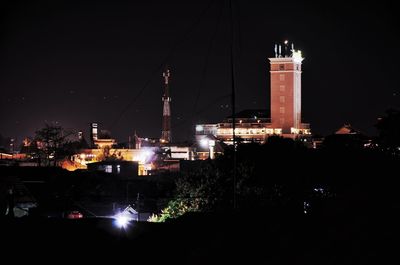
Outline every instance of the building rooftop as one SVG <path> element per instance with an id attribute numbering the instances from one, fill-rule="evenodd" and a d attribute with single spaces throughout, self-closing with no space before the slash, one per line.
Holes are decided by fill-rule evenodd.
<path id="1" fill-rule="evenodd" d="M 353 134 L 363 134 L 360 131 L 354 128 L 349 124 L 345 124 L 345 125 L 338 129 L 335 133 L 336 134 L 341 134 L 339 135 L 346 134 L 344 135 Z"/>
<path id="2" fill-rule="evenodd" d="M 235 118 L 237 119 L 244 118 L 242 119 L 260 118 L 265 118 L 269 119 L 270 117 L 270 111 L 266 109 L 245 109 L 235 114 Z M 232 116 L 228 116 L 227 119 L 233 118 L 232 117 Z"/>

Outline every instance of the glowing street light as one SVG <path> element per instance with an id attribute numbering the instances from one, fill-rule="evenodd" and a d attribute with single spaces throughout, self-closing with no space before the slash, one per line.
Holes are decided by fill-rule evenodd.
<path id="1" fill-rule="evenodd" d="M 197 132 L 200 132 L 204 130 L 203 126 L 201 125 L 197 125 L 195 128 Z"/>
<path id="2" fill-rule="evenodd" d="M 200 146 L 204 148 L 208 148 L 209 150 L 209 157 L 210 159 L 214 159 L 215 158 L 214 154 L 215 140 L 213 140 L 206 138 L 204 138 L 200 140 Z"/>
<path id="3" fill-rule="evenodd" d="M 114 217 L 115 218 L 115 222 L 114 222 L 117 227 L 123 229 L 124 229 L 128 226 L 130 219 L 126 216 L 120 214 Z"/>
<path id="4" fill-rule="evenodd" d="M 209 141 L 208 143 L 209 140 L 206 138 L 204 138 L 200 140 L 200 144 L 203 148 L 207 148 L 208 146 Z"/>

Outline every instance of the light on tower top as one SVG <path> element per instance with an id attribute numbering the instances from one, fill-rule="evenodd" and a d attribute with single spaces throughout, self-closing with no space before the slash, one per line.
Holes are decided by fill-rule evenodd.
<path id="1" fill-rule="evenodd" d="M 299 62 L 301 62 L 304 58 L 303 59 L 301 50 L 293 50 L 292 55 L 292 59 L 293 57 L 294 61 Z"/>
<path id="2" fill-rule="evenodd" d="M 166 71 L 163 72 L 164 81 L 166 85 L 169 83 L 170 73 L 170 71 L 167 67 Z"/>

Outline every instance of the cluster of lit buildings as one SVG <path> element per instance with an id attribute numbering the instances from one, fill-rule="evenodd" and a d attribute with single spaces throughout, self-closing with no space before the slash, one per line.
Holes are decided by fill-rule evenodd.
<path id="1" fill-rule="evenodd" d="M 303 59 L 301 51 L 295 51 L 293 43 L 290 50 L 288 41 L 284 41 L 283 50 L 281 45 L 275 45 L 275 57 L 269 58 L 270 64 L 270 111 L 261 109 L 253 109 L 245 110 L 235 114 L 235 117 L 228 117 L 220 123 L 214 124 L 198 124 L 195 129 L 197 138 L 201 139 L 208 135 L 210 135 L 227 144 L 233 144 L 233 134 L 237 140 L 244 143 L 256 142 L 259 143 L 264 143 L 269 136 L 274 135 L 290 138 L 309 138 L 311 134 L 310 129 L 310 125 L 301 121 L 301 66 Z"/>
<path id="2" fill-rule="evenodd" d="M 163 72 L 164 93 L 162 98 L 163 106 L 163 113 L 161 137 L 157 139 L 140 138 L 136 135 L 130 138 L 128 145 L 124 146 L 118 144 L 116 140 L 111 138 L 110 134 L 99 129 L 99 123 L 91 123 L 90 132 L 90 142 L 78 152 L 62 163 L 62 167 L 71 170 L 79 169 L 96 168 L 109 173 L 121 173 L 123 170 L 121 161 L 130 162 L 138 175 L 147 175 L 162 171 L 178 171 L 181 160 L 197 160 L 212 159 L 217 155 L 223 153 L 224 146 L 233 144 L 234 140 L 241 143 L 264 143 L 270 136 L 275 135 L 294 139 L 298 138 L 309 139 L 311 135 L 309 124 L 301 122 L 301 85 L 302 63 L 303 59 L 301 51 L 295 50 L 293 45 L 285 41 L 283 45 L 275 45 L 275 57 L 269 58 L 270 68 L 270 110 L 260 109 L 249 109 L 241 111 L 215 124 L 196 124 L 195 129 L 195 141 L 193 145 L 174 144 L 171 138 L 171 99 L 169 90 L 170 78 L 170 72 L 168 68 Z M 78 137 L 81 142 L 84 138 L 83 133 L 79 132 Z"/>

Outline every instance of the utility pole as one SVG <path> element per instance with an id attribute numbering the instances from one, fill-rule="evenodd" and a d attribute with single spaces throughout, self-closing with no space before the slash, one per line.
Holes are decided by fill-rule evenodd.
<path id="1" fill-rule="evenodd" d="M 231 40 L 230 40 L 231 74 L 231 93 L 232 115 L 232 134 L 233 140 L 232 138 L 233 144 L 233 209 L 236 210 L 237 203 L 236 200 L 236 162 L 237 164 L 236 157 L 236 139 L 235 130 L 236 126 L 235 115 L 235 72 L 234 49 L 234 41 L 235 39 L 234 32 L 233 13 L 232 0 L 229 0 L 230 20 Z"/>
<path id="2" fill-rule="evenodd" d="M 140 193 L 137 193 L 136 207 L 137 215 L 137 221 L 140 221 Z"/>

